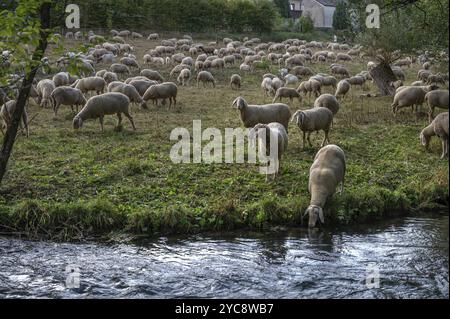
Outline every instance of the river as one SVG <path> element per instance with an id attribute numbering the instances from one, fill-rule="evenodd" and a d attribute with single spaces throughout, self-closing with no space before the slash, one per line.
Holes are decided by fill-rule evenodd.
<path id="1" fill-rule="evenodd" d="M 59 243 L 24 240 L 0 236 L 0 298 L 242 298 L 448 298 L 449 219 L 447 214 L 429 216 L 393 219 L 380 223 L 315 231 L 304 229 L 289 229 L 264 233 L 236 232 L 221 234 L 161 238 L 130 244 L 76 243 Z"/>

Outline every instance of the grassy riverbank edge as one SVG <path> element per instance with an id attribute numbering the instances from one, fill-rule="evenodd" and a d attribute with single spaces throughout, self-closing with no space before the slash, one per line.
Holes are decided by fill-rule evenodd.
<path id="1" fill-rule="evenodd" d="M 11 207 L 0 206 L 0 229 L 3 234 L 18 235 L 34 239 L 46 239 L 67 241 L 78 240 L 89 237 L 111 237 L 115 234 L 158 236 L 176 234 L 190 234 L 209 231 L 227 231 L 245 228 L 252 230 L 263 231 L 275 226 L 292 227 L 306 227 L 306 223 L 301 220 L 310 198 L 300 196 L 287 202 L 279 202 L 274 195 L 259 201 L 242 206 L 233 201 L 225 202 L 197 211 L 184 206 L 171 206 L 163 210 L 140 210 L 128 213 L 112 203 L 106 198 L 99 198 L 71 203 L 44 202 L 37 200 L 23 200 Z M 376 186 L 363 190 L 345 192 L 341 195 L 336 195 L 326 206 L 326 223 L 324 227 L 357 223 L 367 223 L 389 217 L 406 216 L 419 212 L 430 212 L 449 208 L 448 186 L 428 184 L 425 188 L 418 190 L 404 188 L 394 191 Z"/>

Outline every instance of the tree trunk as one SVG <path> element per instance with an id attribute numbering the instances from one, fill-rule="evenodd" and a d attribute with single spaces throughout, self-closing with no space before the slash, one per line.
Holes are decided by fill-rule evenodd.
<path id="1" fill-rule="evenodd" d="M 369 72 L 375 83 L 380 91 L 381 95 L 386 96 L 392 96 L 396 93 L 394 87 L 389 84 L 392 82 L 398 81 L 389 64 L 385 62 L 381 62 L 379 65 L 374 68 Z"/>
<path id="2" fill-rule="evenodd" d="M 3 144 L 0 153 L 0 185 L 5 174 L 8 161 L 12 151 L 17 134 L 19 125 L 29 96 L 30 90 L 40 62 L 43 57 L 48 44 L 47 41 L 50 25 L 50 3 L 43 3 L 40 8 L 40 19 L 41 23 L 40 28 L 40 38 L 39 43 L 33 54 L 32 61 L 32 69 L 25 77 L 22 83 L 10 124 L 7 129 L 3 140 Z"/>

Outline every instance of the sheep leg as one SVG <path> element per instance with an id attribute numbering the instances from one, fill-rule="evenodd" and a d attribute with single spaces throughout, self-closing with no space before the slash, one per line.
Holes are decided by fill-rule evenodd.
<path id="1" fill-rule="evenodd" d="M 325 131 L 324 138 L 322 142 L 321 147 L 324 147 L 325 143 L 328 139 L 328 131 Z"/>
<path id="2" fill-rule="evenodd" d="M 442 139 L 442 147 L 443 153 L 442 151 L 441 159 L 443 159 L 447 156 L 448 152 L 448 140 L 444 139 Z"/>
<path id="3" fill-rule="evenodd" d="M 104 122 L 104 118 L 102 115 L 100 118 L 99 116 L 99 120 L 101 127 L 101 131 L 103 132 L 104 131 L 104 127 L 103 122 Z"/>
<path id="4" fill-rule="evenodd" d="M 125 115 L 129 120 L 132 125 L 134 132 L 136 129 L 133 117 L 128 113 L 124 113 Z"/>
<path id="5" fill-rule="evenodd" d="M 308 133 L 308 137 L 307 135 L 308 142 L 310 147 L 312 147 L 312 144 L 310 138 L 311 133 L 309 131 Z"/>
<path id="6" fill-rule="evenodd" d="M 307 148 L 306 147 L 306 133 L 307 132 L 303 131 L 303 149 Z"/>
<path id="7" fill-rule="evenodd" d="M 122 124 L 122 119 L 121 112 L 118 112 L 117 115 L 118 119 L 118 123 L 117 127 L 120 127 Z"/>
<path id="8" fill-rule="evenodd" d="M 434 117 L 434 107 L 430 107 L 428 115 L 429 121 L 429 123 L 431 123 Z"/>

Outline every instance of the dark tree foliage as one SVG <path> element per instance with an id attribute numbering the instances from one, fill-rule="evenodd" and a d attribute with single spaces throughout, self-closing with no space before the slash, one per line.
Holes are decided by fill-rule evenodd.
<path id="1" fill-rule="evenodd" d="M 275 26 L 278 9 L 271 0 L 143 0 L 71 0 L 70 3 L 79 4 L 81 12 L 81 29 L 106 29 L 110 28 L 119 29 L 146 30 L 203 32 L 214 31 L 230 31 L 239 32 L 243 31 L 264 32 L 271 32 Z M 54 10 L 64 11 L 65 1 L 59 1 Z M 56 15 L 59 20 L 53 22 L 57 25 L 64 26 L 64 18 Z"/>
<path id="2" fill-rule="evenodd" d="M 346 3 L 342 1 L 341 1 L 337 3 L 335 11 L 334 11 L 332 24 L 334 29 L 337 30 L 342 30 L 349 29 L 351 26 L 350 18 L 349 9 Z"/>
<path id="3" fill-rule="evenodd" d="M 287 18 L 289 17 L 290 8 L 290 4 L 289 0 L 274 0 L 274 3 L 277 8 L 279 13 L 282 17 Z"/>

